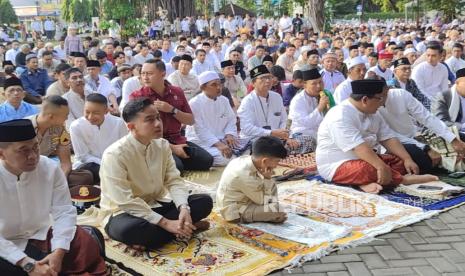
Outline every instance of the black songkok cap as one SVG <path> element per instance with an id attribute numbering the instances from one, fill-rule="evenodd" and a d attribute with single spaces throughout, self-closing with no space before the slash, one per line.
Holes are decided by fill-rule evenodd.
<path id="1" fill-rule="evenodd" d="M 255 67 L 251 70 L 250 71 L 250 75 L 251 79 L 255 79 L 257 77 L 261 75 L 267 74 L 271 74 L 265 65 L 260 65 Z"/>
<path id="2" fill-rule="evenodd" d="M 409 58 L 402 57 L 404 58 L 400 58 L 394 61 L 393 64 L 394 68 L 397 68 L 398 66 L 405 65 L 411 65 L 408 59 Z"/>
<path id="3" fill-rule="evenodd" d="M 5 79 L 4 84 L 3 86 L 5 90 L 9 87 L 12 86 L 19 86 L 23 87 L 22 83 L 20 79 L 15 77 L 10 77 L 12 78 Z"/>
<path id="4" fill-rule="evenodd" d="M 314 69 L 303 71 L 302 72 L 303 79 L 304 81 L 317 79 L 320 78 L 321 78 L 321 74 L 319 73 L 318 69 L 314 68 Z"/>
<path id="5" fill-rule="evenodd" d="M 368 47 L 374 48 L 374 44 L 372 43 L 367 43 L 366 48 L 370 48 Z"/>
<path id="6" fill-rule="evenodd" d="M 87 58 L 85 57 L 87 56 L 83 53 L 79 52 L 71 52 L 70 56 L 75 57 Z"/>
<path id="7" fill-rule="evenodd" d="M 273 62 L 273 58 L 269 55 L 268 55 L 264 56 L 264 57 L 262 62 L 269 61 L 269 62 Z"/>
<path id="8" fill-rule="evenodd" d="M 2 66 L 4 67 L 10 65 L 14 66 L 15 65 L 11 62 L 13 61 L 6 60 L 4 62 L 3 60 Z"/>
<path id="9" fill-rule="evenodd" d="M 463 69 L 459 69 L 456 73 L 456 79 L 463 77 L 465 77 L 465 68 L 461 68 Z"/>
<path id="10" fill-rule="evenodd" d="M 352 50 L 358 49 L 359 47 L 356 43 L 355 45 L 351 45 L 349 48 L 349 51 Z"/>
<path id="11" fill-rule="evenodd" d="M 87 63 L 87 67 L 98 67 L 100 68 L 101 66 L 99 62 L 100 61 L 92 60 L 88 60 Z"/>
<path id="12" fill-rule="evenodd" d="M 191 62 L 189 63 L 193 63 L 193 58 L 189 55 L 185 54 L 183 55 L 182 55 L 180 60 L 185 60 Z"/>
<path id="13" fill-rule="evenodd" d="M 368 95 L 372 95 L 379 94 L 383 92 L 383 89 L 386 84 L 386 82 L 382 80 L 362 79 L 364 80 L 356 80 L 351 82 L 352 92 L 354 94 Z"/>
<path id="14" fill-rule="evenodd" d="M 229 67 L 230 66 L 234 66 L 233 62 L 230 60 L 224 60 L 226 61 L 222 61 L 221 64 L 221 68 Z"/>
<path id="15" fill-rule="evenodd" d="M 18 142 L 30 140 L 36 137 L 36 133 L 31 121 L 27 119 L 19 119 L 17 120 L 13 120 L 0 123 L 0 142 Z"/>

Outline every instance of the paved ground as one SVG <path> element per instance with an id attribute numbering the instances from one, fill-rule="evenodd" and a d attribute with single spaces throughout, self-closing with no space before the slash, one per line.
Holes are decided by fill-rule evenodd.
<path id="1" fill-rule="evenodd" d="M 465 205 L 443 213 L 438 216 L 407 227 L 400 228 L 390 233 L 378 236 L 379 240 L 350 249 L 333 253 L 317 261 L 305 263 L 302 267 L 294 269 L 290 275 L 287 271 L 279 271 L 272 274 L 277 276 L 294 275 L 333 276 L 344 276 L 348 275 L 359 276 L 371 275 L 376 276 L 399 275 L 411 275 L 432 276 L 436 275 L 465 276 Z"/>

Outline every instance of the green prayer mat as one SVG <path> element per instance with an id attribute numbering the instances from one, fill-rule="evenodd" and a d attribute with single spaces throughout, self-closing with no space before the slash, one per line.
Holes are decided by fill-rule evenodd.
<path id="1" fill-rule="evenodd" d="M 436 169 L 430 174 L 433 174 L 439 177 L 441 181 L 445 182 L 452 185 L 460 186 L 465 187 L 465 177 L 457 178 L 453 178 L 449 177 L 450 172 L 446 171 L 448 170 L 440 169 Z"/>

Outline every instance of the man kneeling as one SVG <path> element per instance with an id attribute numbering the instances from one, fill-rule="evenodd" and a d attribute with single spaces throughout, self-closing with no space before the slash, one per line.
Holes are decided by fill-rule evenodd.
<path id="1" fill-rule="evenodd" d="M 76 226 L 76 209 L 72 204 L 66 179 L 57 162 L 39 154 L 39 145 L 34 128 L 30 120 L 22 119 L 0 123 L 0 271 L 1 275 L 15 276 L 20 275 L 106 275 L 106 268 L 104 260 L 99 254 L 99 244 L 83 229 Z"/>
<path id="2" fill-rule="evenodd" d="M 276 137 L 268 136 L 264 136 L 257 139 L 252 146 L 252 156 L 242 156 L 231 161 L 225 169 L 219 183 L 217 194 L 217 202 L 221 214 L 225 220 L 229 221 L 249 223 L 250 222 L 275 222 L 279 223 L 285 221 L 287 217 L 285 212 L 279 212 L 279 208 L 276 183 L 270 178 L 273 174 L 273 169 L 277 167 L 280 160 L 286 157 L 287 153 L 282 141 Z"/>
<path id="3" fill-rule="evenodd" d="M 168 141 L 161 138 L 163 134 L 163 126 L 158 112 L 153 102 L 147 98 L 138 98 L 127 103 L 122 114 L 130 133 L 107 148 L 103 154 L 100 170 L 101 186 L 101 210 L 107 215 L 105 231 L 113 239 L 131 245 L 152 249 L 157 248 L 177 238 L 190 238 L 195 230 L 199 231 L 208 229 L 208 222 L 201 220 L 209 215 L 213 206 L 211 197 L 207 195 L 193 195 L 189 196 L 185 184 L 176 167 Z M 168 191 L 172 201 L 166 198 Z"/>

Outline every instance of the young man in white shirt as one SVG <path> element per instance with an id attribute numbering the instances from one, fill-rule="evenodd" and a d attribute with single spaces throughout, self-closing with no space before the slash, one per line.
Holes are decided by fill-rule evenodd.
<path id="1" fill-rule="evenodd" d="M 387 82 L 393 79 L 393 73 L 391 69 L 390 68 L 392 64 L 393 54 L 385 52 L 383 52 L 378 54 L 378 63 L 376 66 L 369 68 L 366 74 L 366 77 L 373 77 L 378 76 L 383 78 Z"/>
<path id="2" fill-rule="evenodd" d="M 333 93 L 339 84 L 343 82 L 345 79 L 344 75 L 336 69 L 337 67 L 337 58 L 336 54 L 332 53 L 326 53 L 322 58 L 322 62 L 324 69 L 319 73 L 321 73 L 324 85 L 324 89 L 325 89 Z"/>
<path id="3" fill-rule="evenodd" d="M 99 253 L 99 244 L 83 229 L 76 225 L 77 210 L 72 204 L 66 179 L 58 163 L 44 156 L 40 156 L 39 149 L 39 144 L 34 127 L 30 120 L 22 119 L 0 123 L 0 215 L 1 219 L 0 236 L 0 270 L 3 275 L 67 275 L 79 273 L 89 275 L 107 275 L 105 261 Z"/>
<path id="4" fill-rule="evenodd" d="M 113 114 L 118 114 L 119 110 L 117 100 L 117 96 L 108 78 L 100 74 L 101 65 L 98 61 L 92 60 L 87 61 L 87 68 L 88 74 L 84 77 L 86 85 L 87 90 L 97 93 L 101 94 L 107 98 L 110 104 L 109 111 Z"/>
<path id="5" fill-rule="evenodd" d="M 452 51 L 452 55 L 445 61 L 446 63 L 454 74 L 460 69 L 465 68 L 465 60 L 462 59 L 463 51 L 463 45 L 459 43 L 457 43 L 453 45 Z"/>
<path id="6" fill-rule="evenodd" d="M 309 137 L 312 142 L 311 147 L 308 147 L 305 151 L 300 153 L 313 152 L 316 147 L 316 139 L 319 125 L 323 119 L 324 115 L 328 110 L 329 100 L 326 95 L 320 95 L 320 93 L 323 89 L 323 84 L 321 76 L 317 68 L 301 72 L 305 82 L 303 91 L 295 95 L 290 104 L 289 111 L 289 118 L 292 122 L 290 130 L 293 136 L 300 136 L 300 135 Z"/>
<path id="7" fill-rule="evenodd" d="M 195 60 L 193 62 L 193 67 L 191 71 L 193 73 L 197 76 L 198 76 L 204 72 L 211 71 L 215 71 L 215 67 L 210 62 L 206 60 L 206 51 L 203 49 L 197 49 L 195 52 L 195 56 L 196 56 Z"/>
<path id="8" fill-rule="evenodd" d="M 412 73 L 412 78 L 416 83 L 418 87 L 427 97 L 431 99 L 437 94 L 448 90 L 449 86 L 448 75 L 448 71 L 446 66 L 440 62 L 443 50 L 442 46 L 441 46 L 436 42 L 431 42 L 427 45 L 426 54 L 426 61 L 419 64 L 414 67 Z"/>
<path id="9" fill-rule="evenodd" d="M 103 153 L 110 145 L 129 133 L 123 120 L 108 113 L 108 100 L 101 94 L 94 93 L 87 96 L 84 107 L 84 116 L 74 121 L 70 127 L 70 133 L 75 156 L 75 161 L 73 165 L 74 169 L 82 169 L 91 171 L 94 178 L 94 183 L 100 183 L 99 173 L 101 160 Z"/>
<path id="10" fill-rule="evenodd" d="M 379 193 L 385 186 L 420 183 L 438 180 L 437 176 L 427 175 L 417 175 L 420 169 L 396 137 L 394 132 L 387 125 L 377 111 L 385 102 L 389 90 L 385 82 L 380 80 L 358 80 L 351 83 L 353 92 L 348 100 L 330 110 L 326 115 L 319 127 L 316 154 L 316 159 L 318 170 L 321 176 L 328 180 L 338 184 L 357 185 L 362 190 L 369 193 Z M 373 149 L 378 148 L 380 143 L 391 154 L 377 154 Z"/>
<path id="11" fill-rule="evenodd" d="M 228 99 L 221 95 L 221 82 L 218 73 L 211 71 L 207 71 L 198 76 L 200 87 L 202 92 L 189 101 L 190 106 L 195 119 L 195 125 L 187 126 L 186 131 L 186 136 L 188 140 L 200 146 L 210 153 L 214 157 L 213 166 L 225 166 L 231 158 L 233 153 L 233 149 L 239 145 L 237 138 L 236 116 L 229 103 Z"/>

